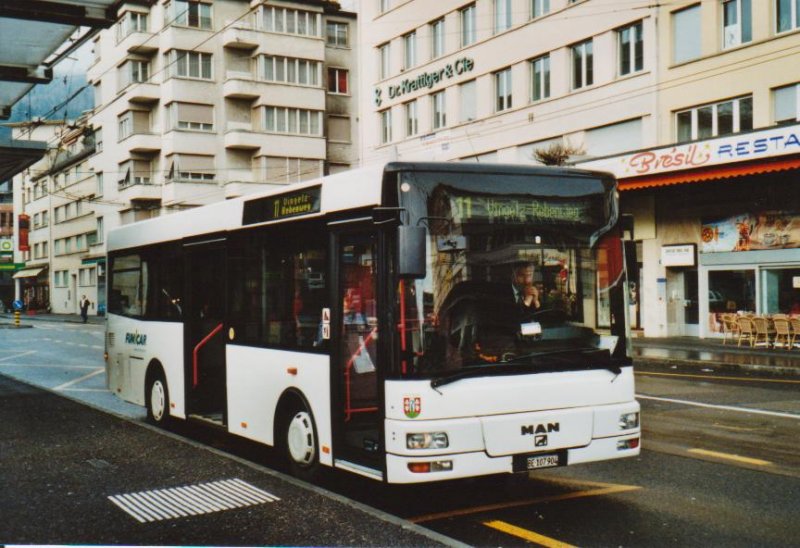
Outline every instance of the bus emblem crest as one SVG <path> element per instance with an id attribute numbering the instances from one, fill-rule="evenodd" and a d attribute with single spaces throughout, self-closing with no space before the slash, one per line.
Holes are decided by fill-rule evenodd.
<path id="1" fill-rule="evenodd" d="M 415 418 L 419 416 L 421 412 L 421 398 L 416 396 L 412 397 L 404 397 L 403 404 L 404 414 L 409 418 Z"/>

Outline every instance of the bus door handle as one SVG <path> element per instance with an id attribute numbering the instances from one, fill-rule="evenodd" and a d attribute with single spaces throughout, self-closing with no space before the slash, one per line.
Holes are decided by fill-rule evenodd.
<path id="1" fill-rule="evenodd" d="M 222 330 L 224 324 L 220 323 L 194 347 L 193 352 L 193 388 L 197 387 L 199 383 L 198 358 L 199 350 L 213 338 L 218 333 Z"/>

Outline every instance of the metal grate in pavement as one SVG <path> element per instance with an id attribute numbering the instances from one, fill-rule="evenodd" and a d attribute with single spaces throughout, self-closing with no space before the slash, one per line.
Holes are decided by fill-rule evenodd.
<path id="1" fill-rule="evenodd" d="M 141 523 L 157 521 L 204 514 L 267 503 L 279 501 L 278 497 L 255 487 L 237 478 L 195 485 L 109 496 L 109 500 Z"/>

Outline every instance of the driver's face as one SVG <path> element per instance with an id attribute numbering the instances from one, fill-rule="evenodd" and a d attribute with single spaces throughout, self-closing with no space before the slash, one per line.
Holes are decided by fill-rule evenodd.
<path id="1" fill-rule="evenodd" d="M 534 268 L 530 266 L 515 268 L 514 275 L 514 284 L 519 287 L 528 286 L 533 285 L 533 280 Z"/>

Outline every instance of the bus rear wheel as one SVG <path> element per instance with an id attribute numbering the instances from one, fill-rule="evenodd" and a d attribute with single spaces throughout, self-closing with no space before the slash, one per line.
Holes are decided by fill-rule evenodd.
<path id="1" fill-rule="evenodd" d="M 291 474 L 302 479 L 311 480 L 319 473 L 318 441 L 314 421 L 309 411 L 304 407 L 296 407 L 285 415 L 282 431 L 282 445 L 284 459 L 287 464 Z"/>
<path id="2" fill-rule="evenodd" d="M 155 424 L 162 425 L 167 424 L 169 417 L 169 393 L 166 381 L 162 372 L 158 372 L 150 376 L 145 392 L 146 398 L 147 417 L 150 422 Z"/>

